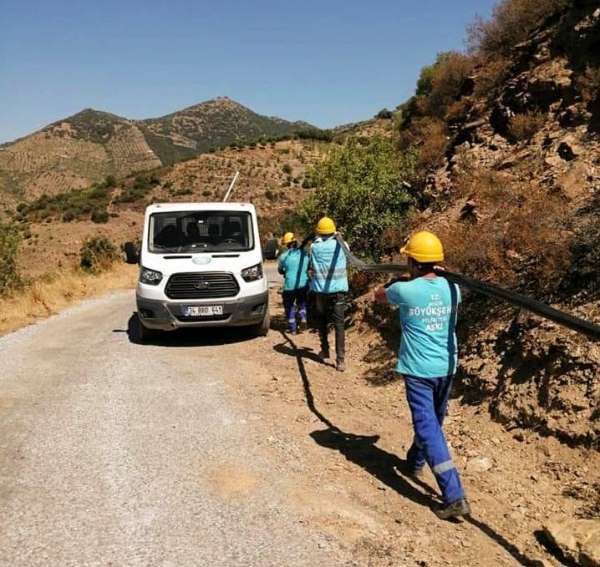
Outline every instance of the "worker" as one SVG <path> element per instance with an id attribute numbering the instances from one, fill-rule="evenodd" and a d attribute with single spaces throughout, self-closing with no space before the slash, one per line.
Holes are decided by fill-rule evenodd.
<path id="1" fill-rule="evenodd" d="M 287 232 L 282 239 L 282 243 L 287 249 L 278 259 L 278 272 L 284 276 L 283 293 L 283 300 L 289 333 L 297 334 L 298 328 L 305 330 L 307 322 L 306 303 L 307 303 L 309 256 L 305 248 L 299 248 L 297 240 L 292 232 Z M 297 316 L 300 320 L 300 327 L 298 327 Z"/>
<path id="2" fill-rule="evenodd" d="M 457 344 L 455 330 L 458 306 L 461 300 L 460 287 L 435 274 L 434 267 L 444 260 L 443 245 L 436 235 L 426 230 L 414 234 L 400 252 L 408 256 L 409 281 L 395 281 L 375 291 L 375 300 L 380 303 L 388 303 L 398 307 L 402 333 L 396 371 L 404 377 L 407 399 L 412 416 L 414 439 L 406 458 L 407 473 L 419 477 L 426 463 L 431 468 L 442 494 L 443 502 L 435 511 L 439 518 L 448 519 L 471 514 L 457 468 L 450 455 L 442 427 L 457 362 Z"/>
<path id="3" fill-rule="evenodd" d="M 324 363 L 330 356 L 328 337 L 328 325 L 332 322 L 335 330 L 336 368 L 339 372 L 345 372 L 345 313 L 348 282 L 346 256 L 341 244 L 335 237 L 336 229 L 334 221 L 328 217 L 324 217 L 319 220 L 316 228 L 317 236 L 311 247 L 311 273 L 310 289 L 315 295 L 315 311 L 318 326 L 321 348 L 319 355 Z"/>

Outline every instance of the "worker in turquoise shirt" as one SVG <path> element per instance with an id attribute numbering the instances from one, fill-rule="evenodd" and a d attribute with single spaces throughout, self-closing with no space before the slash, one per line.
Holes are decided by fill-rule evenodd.
<path id="1" fill-rule="evenodd" d="M 324 362 L 330 355 L 329 350 L 328 333 L 329 323 L 333 323 L 335 332 L 336 368 L 339 372 L 345 372 L 345 312 L 348 293 L 349 289 L 346 254 L 342 244 L 336 238 L 336 224 L 330 217 L 324 217 L 319 220 L 316 229 L 318 236 L 314 241 L 311 248 L 311 277 L 310 288 L 315 298 L 315 309 L 321 346 L 320 357 Z"/>
<path id="2" fill-rule="evenodd" d="M 398 306 L 402 334 L 396 371 L 404 376 L 408 403 L 411 411 L 415 437 L 406 457 L 407 472 L 418 477 L 426 463 L 434 474 L 443 497 L 443 504 L 434 512 L 443 520 L 471 514 L 457 468 L 450 455 L 442 427 L 447 410 L 448 399 L 457 365 L 457 343 L 455 330 L 458 307 L 461 297 L 459 288 L 445 278 L 437 276 L 434 270 L 435 264 L 444 260 L 443 244 L 433 233 L 422 231 L 413 235 L 401 252 L 407 255 L 411 279 L 407 281 L 396 281 L 376 291 L 375 298 L 377 302 Z"/>
<path id="3" fill-rule="evenodd" d="M 284 276 L 283 293 L 283 300 L 286 317 L 288 324 L 288 329 L 292 334 L 296 334 L 299 328 L 297 318 L 300 318 L 300 329 L 306 328 L 307 318 L 306 309 L 308 286 L 309 255 L 303 248 L 299 248 L 297 241 L 293 233 L 289 232 L 283 236 L 282 244 L 288 248 L 280 257 L 278 263 L 278 272 Z"/>

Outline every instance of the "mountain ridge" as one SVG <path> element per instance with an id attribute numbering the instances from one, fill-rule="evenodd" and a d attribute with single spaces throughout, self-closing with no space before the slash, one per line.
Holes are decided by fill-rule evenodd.
<path id="1" fill-rule="evenodd" d="M 87 107 L 72 115 L 55 121 L 21 138 L 0 144 L 0 201 L 8 204 L 38 196 L 44 193 L 52 194 L 85 187 L 108 176 L 120 177 L 175 163 L 238 141 L 290 137 L 302 129 L 317 129 L 305 122 L 286 120 L 282 118 L 262 115 L 227 97 L 216 97 L 156 118 L 132 119 L 109 112 Z"/>

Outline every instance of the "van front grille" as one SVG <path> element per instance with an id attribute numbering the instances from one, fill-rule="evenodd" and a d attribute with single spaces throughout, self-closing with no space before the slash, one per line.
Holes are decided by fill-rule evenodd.
<path id="1" fill-rule="evenodd" d="M 239 286 L 233 274 L 226 272 L 199 272 L 197 273 L 178 273 L 171 276 L 168 281 L 165 290 L 165 294 L 171 299 L 205 299 L 235 297 L 239 292 Z"/>

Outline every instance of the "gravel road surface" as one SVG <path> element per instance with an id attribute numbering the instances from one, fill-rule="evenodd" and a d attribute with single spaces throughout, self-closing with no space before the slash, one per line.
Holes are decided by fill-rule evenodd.
<path id="1" fill-rule="evenodd" d="M 135 305 L 132 291 L 86 302 L 50 319 L 0 339 L 0 564 L 13 566 L 68 565 L 347 565 L 353 562 L 332 537 L 303 523 L 283 495 L 288 462 L 274 462 L 262 439 L 274 434 L 225 393 L 224 378 L 256 371 L 256 366 L 247 366 L 243 348 L 252 341 L 240 335 L 212 331 L 183 340 L 167 340 L 158 345 L 143 346 L 132 343 L 126 330 Z"/>

